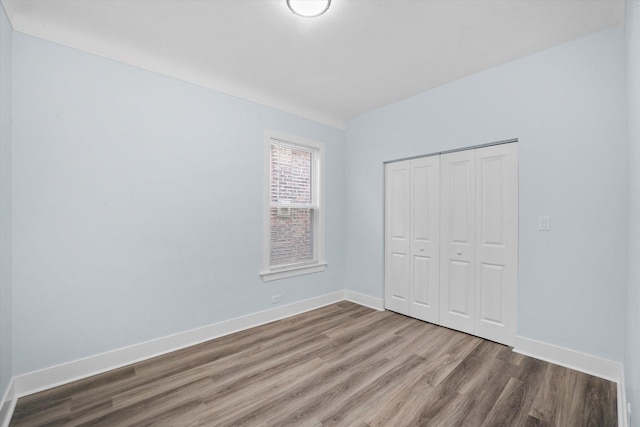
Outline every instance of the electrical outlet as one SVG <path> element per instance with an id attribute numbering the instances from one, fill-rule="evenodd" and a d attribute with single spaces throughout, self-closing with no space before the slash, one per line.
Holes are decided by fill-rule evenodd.
<path id="1" fill-rule="evenodd" d="M 539 216 L 538 221 L 538 230 L 543 231 L 549 231 L 551 226 L 550 221 L 550 216 Z"/>
<path id="2" fill-rule="evenodd" d="M 273 296 L 272 297 L 272 304 L 276 304 L 280 303 L 280 301 L 281 295 L 275 295 Z"/>

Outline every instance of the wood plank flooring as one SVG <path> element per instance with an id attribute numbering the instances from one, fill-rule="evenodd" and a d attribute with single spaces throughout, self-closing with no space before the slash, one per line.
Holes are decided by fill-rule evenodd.
<path id="1" fill-rule="evenodd" d="M 608 427 L 617 425 L 615 384 L 604 380 L 514 353 L 508 347 L 390 312 L 379 312 L 345 301 L 293 317 L 231 335 L 19 399 L 10 426 L 17 426 L 319 426 L 576 426 Z"/>

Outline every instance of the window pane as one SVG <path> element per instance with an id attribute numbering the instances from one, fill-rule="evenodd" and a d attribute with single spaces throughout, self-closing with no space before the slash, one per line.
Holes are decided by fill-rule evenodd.
<path id="1" fill-rule="evenodd" d="M 311 204 L 312 200 L 311 191 L 312 186 L 311 177 L 312 153 L 306 150 L 275 144 L 271 144 L 271 202 L 276 203 Z"/>
<path id="2" fill-rule="evenodd" d="M 314 210 L 303 208 L 270 208 L 271 233 L 270 246 L 270 266 L 276 266 L 298 263 L 309 262 L 314 260 Z"/>

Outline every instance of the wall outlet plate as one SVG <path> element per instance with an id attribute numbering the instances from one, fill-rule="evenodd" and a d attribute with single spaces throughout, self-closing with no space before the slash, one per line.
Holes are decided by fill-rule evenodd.
<path id="1" fill-rule="evenodd" d="M 280 303 L 280 301 L 281 295 L 273 295 L 271 301 L 272 299 L 272 304 L 276 304 Z"/>
<path id="2" fill-rule="evenodd" d="M 538 230 L 543 231 L 550 231 L 550 220 L 551 222 L 550 216 L 539 216 L 538 219 Z"/>

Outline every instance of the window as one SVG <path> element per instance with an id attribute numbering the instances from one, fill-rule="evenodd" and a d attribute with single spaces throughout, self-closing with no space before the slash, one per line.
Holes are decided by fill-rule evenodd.
<path id="1" fill-rule="evenodd" d="M 263 266 L 262 277 L 266 281 L 325 270 L 322 195 L 322 166 L 324 147 L 319 143 L 270 131 L 265 131 L 265 224 Z"/>

